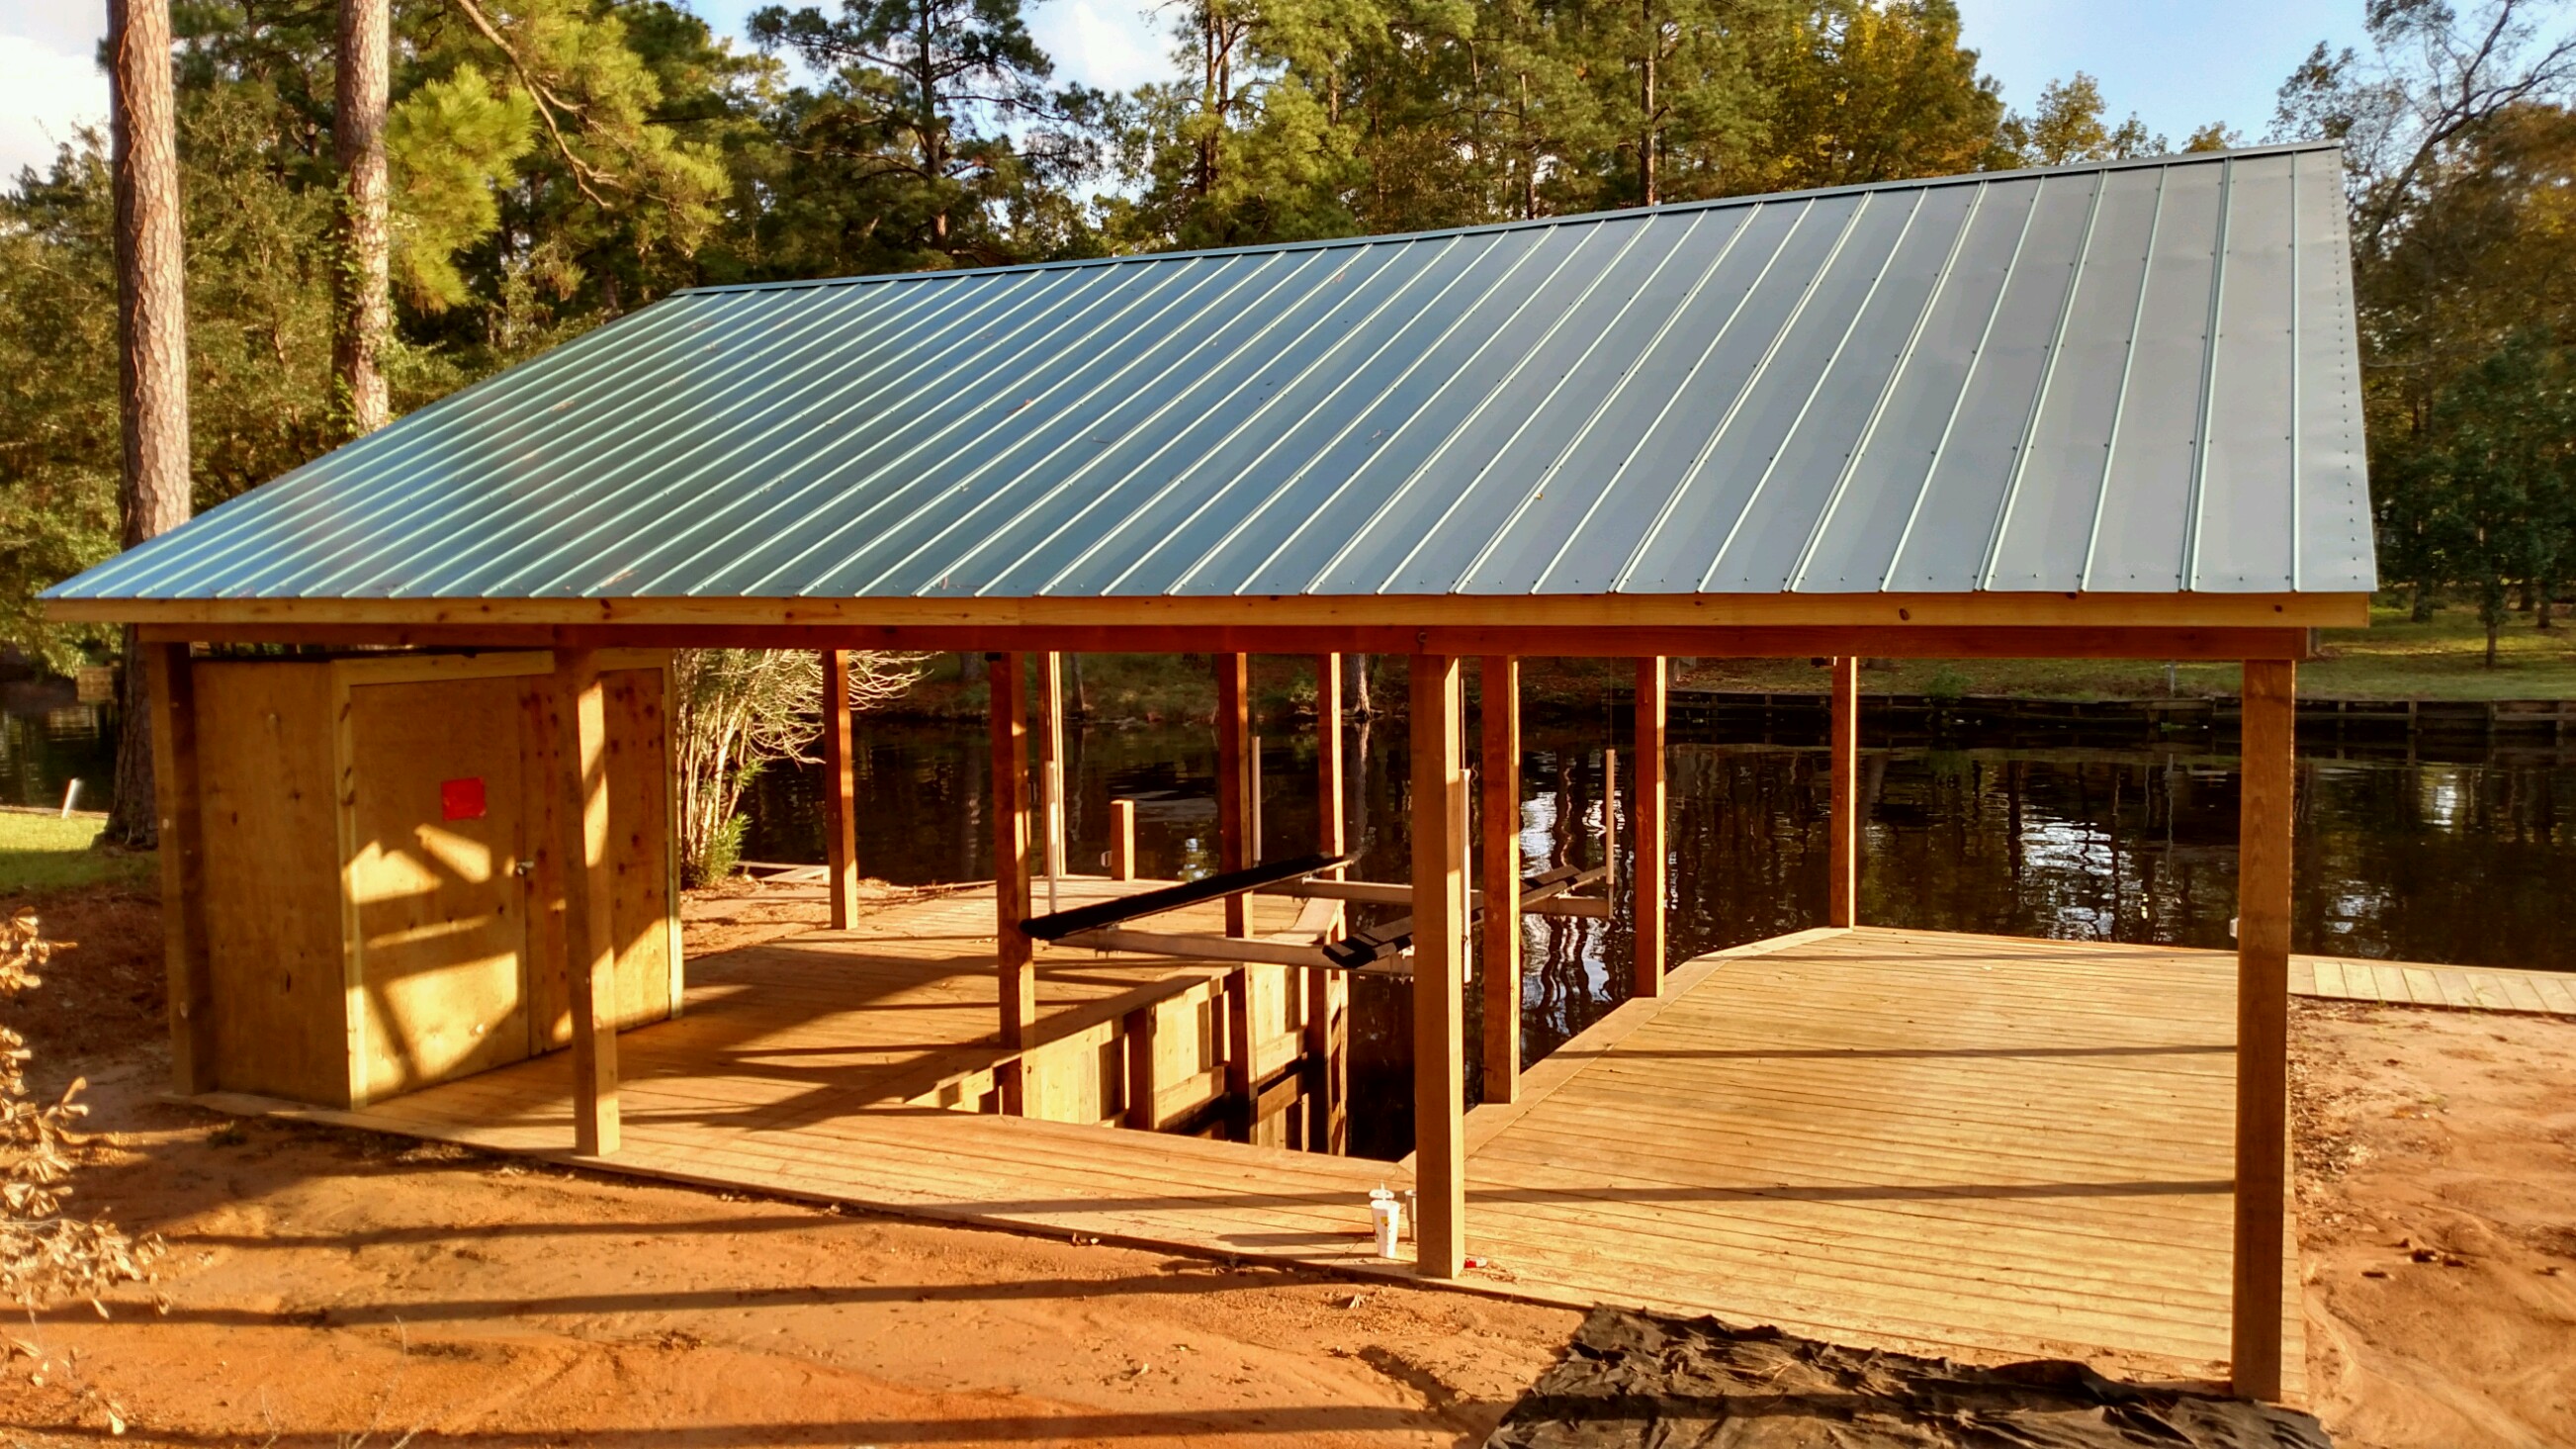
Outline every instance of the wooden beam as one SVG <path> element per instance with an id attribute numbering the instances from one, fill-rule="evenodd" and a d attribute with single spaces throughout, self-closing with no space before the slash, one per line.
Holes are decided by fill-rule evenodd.
<path id="1" fill-rule="evenodd" d="M 1483 1101 L 1508 1104 L 1517 1098 L 1520 1072 L 1521 943 L 1519 811 L 1520 749 L 1518 659 L 1510 656 L 1488 656 L 1480 661 L 1481 712 L 1481 899 L 1485 904 L 1481 940 Z"/>
<path id="2" fill-rule="evenodd" d="M 1326 969 L 1328 962 L 1320 946 L 1256 938 L 1106 927 L 1068 934 L 1056 944 L 1069 948 L 1138 953 L 1193 961 L 1253 963 Z M 1231 1081 L 1234 1065 L 1231 1043 L 1227 1067 Z M 1239 975 L 1228 973 L 1228 990 Z M 1244 1078 L 1248 1088 L 1251 1074 L 1247 1071 Z"/>
<path id="3" fill-rule="evenodd" d="M 1861 808 L 1858 781 L 1858 657 L 1844 656 L 1833 660 L 1830 736 L 1830 802 L 1828 826 L 1829 890 L 1827 925 L 1849 927 L 1857 924 L 1857 896 L 1860 864 Z"/>
<path id="4" fill-rule="evenodd" d="M 1111 879 L 1119 881 L 1133 881 L 1137 873 L 1135 849 L 1135 800 L 1121 798 L 1110 801 L 1110 847 L 1108 859 L 1108 872 Z"/>
<path id="5" fill-rule="evenodd" d="M 571 1052 L 574 1087 L 575 1152 L 585 1156 L 613 1155 L 621 1146 L 616 1016 L 618 942 L 614 931 L 615 869 L 610 857 L 611 830 L 605 695 L 597 655 L 584 649 L 556 652 L 554 680 L 560 734 L 557 753 L 560 788 L 567 979 L 573 1030 Z"/>
<path id="6" fill-rule="evenodd" d="M 1042 728 L 1039 737 L 1041 771 L 1042 843 L 1044 870 L 1048 885 L 1048 910 L 1057 909 L 1058 882 L 1066 872 L 1066 816 L 1064 770 L 1064 738 L 1063 653 L 1050 651 L 1039 655 L 1040 693 Z"/>
<path id="7" fill-rule="evenodd" d="M 1461 790 L 1461 671 L 1456 657 L 1410 655 L 1410 789 L 1414 899 L 1414 1060 L 1418 1273 L 1429 1278 L 1452 1279 L 1464 1272 L 1465 1145 L 1463 1059 L 1463 999 L 1468 925 L 1463 907 L 1467 887 L 1463 840 L 1456 838 L 1454 799 Z"/>
<path id="8" fill-rule="evenodd" d="M 1220 874 L 1245 869 L 1250 862 L 1251 780 L 1246 761 L 1250 745 L 1248 655 L 1221 652 L 1213 657 L 1217 694 L 1214 722 L 1217 738 L 1218 849 Z M 1238 1140 L 1250 1140 L 1254 1039 L 1249 972 L 1239 969 L 1228 976 L 1223 991 L 1224 1025 L 1223 1074 L 1227 1099 L 1233 1108 L 1228 1117 L 1229 1135 Z M 1230 938 L 1250 937 L 1249 898 L 1236 893 L 1225 898 L 1225 932 Z"/>
<path id="9" fill-rule="evenodd" d="M 2307 629 L 2194 625 L 2114 626 L 1933 625 L 1783 626 L 1685 625 L 1596 628 L 1519 622 L 1471 626 L 1054 624 L 910 625 L 797 622 L 580 624 L 320 623 L 296 618 L 142 625 L 146 642 L 268 643 L 317 645 L 505 648 L 609 647 L 912 650 L 943 652 L 1019 651 L 1278 654 L 1430 652 L 1466 656 L 1631 658 L 1646 655 L 1800 659 L 1848 654 L 1902 658 L 2109 658 L 2233 663 L 2248 658 L 2301 659 L 2309 645 Z"/>
<path id="10" fill-rule="evenodd" d="M 831 929 L 849 930 L 856 920 L 860 873 L 855 840 L 854 743 L 850 701 L 848 652 L 838 648 L 823 650 L 824 786 Z"/>
<path id="11" fill-rule="evenodd" d="M 203 818 L 194 681 L 187 643 L 142 645 L 127 666 L 145 669 L 145 691 L 152 710 L 152 732 L 169 1025 L 171 1034 L 173 1091 L 186 1096 L 212 1091 L 219 1085 L 214 1034 L 212 971 L 205 915 Z"/>
<path id="12" fill-rule="evenodd" d="M 1710 627 L 1924 628 L 1965 625 L 2140 627 L 2364 627 L 2368 618 L 2368 593 L 1797 592 L 1776 591 L 1714 594 L 1541 594 L 1191 595 L 1092 597 L 769 597 L 330 598 L 58 599 L 45 602 L 51 621 L 199 624 L 284 622 L 449 625 L 791 624 L 867 627 L 1314 626 L 1342 630 L 1552 626 L 1570 630 Z"/>
<path id="13" fill-rule="evenodd" d="M 1028 773 L 1025 665 L 1020 653 L 997 653 L 990 658 L 987 671 L 993 808 L 993 861 L 996 878 L 996 952 L 1001 1046 L 1015 1053 L 1030 1045 L 1037 1014 L 1033 942 L 1020 925 L 1031 913 L 1032 820 Z M 999 1083 L 1004 1113 L 1017 1115 L 1025 1111 L 1026 1066 L 1015 1063 L 1004 1072 Z"/>
<path id="14" fill-rule="evenodd" d="M 2295 767 L 2295 665 L 2251 660 L 2244 666 L 2241 753 L 2234 1223 L 2231 1378 L 2237 1395 L 2275 1401 L 2281 1395 L 2282 1365 L 2284 1221 L 2287 1187 L 2287 1036 Z"/>
<path id="15" fill-rule="evenodd" d="M 1303 1142 L 1307 1150 L 1338 1154 L 1348 1150 L 1347 1028 L 1349 989 L 1344 972 L 1316 969 L 1305 973 L 1301 1032 L 1306 1075 L 1306 1123 Z M 1342 655 L 1336 651 L 1316 654 L 1317 782 L 1317 852 L 1337 857 L 1346 852 Z M 1343 916 L 1337 912 L 1326 937 L 1339 936 Z M 1338 881 L 1345 872 L 1338 868 L 1325 874 Z"/>
<path id="16" fill-rule="evenodd" d="M 1666 727 L 1668 694 L 1666 659 L 1646 656 L 1636 662 L 1634 726 L 1634 861 L 1632 881 L 1633 959 L 1632 995 L 1640 998 L 1661 995 L 1667 951 Z"/>

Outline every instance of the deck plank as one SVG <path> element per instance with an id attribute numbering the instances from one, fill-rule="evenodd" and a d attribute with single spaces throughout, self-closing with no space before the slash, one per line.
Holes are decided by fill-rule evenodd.
<path id="1" fill-rule="evenodd" d="M 1661 998 L 1626 1003 L 1525 1074 L 1520 1100 L 1470 1114 L 1469 1253 L 1489 1261 L 1457 1286 L 1562 1304 L 1627 1303 L 1863 1343 L 1976 1356 L 2072 1355 L 2155 1373 L 2210 1376 L 2226 1359 L 2235 961 L 2225 952 L 1867 929 L 1805 931 L 1684 963 Z M 1409 1166 L 903 1104 L 934 1084 L 988 1069 L 998 1054 L 989 893 L 966 890 L 881 911 L 840 932 L 814 932 L 693 962 L 685 1016 L 623 1034 L 625 1149 L 590 1166 L 958 1221 L 1407 1278 L 1411 1263 L 1368 1257 L 1368 1190 L 1411 1185 Z M 571 1161 L 570 1069 L 550 1056 L 344 1113 L 234 1097 L 216 1104 Z M 1116 1015 L 1126 1001 L 1225 967 L 1045 948 L 1039 957 L 1040 1034 L 1052 1037 Z M 2300 984 L 2357 993 L 2386 979 L 2363 963 L 2316 962 Z M 1074 904 L 1117 888 L 1077 879 L 1062 892 Z M 2547 1004 L 2547 982 L 2511 998 Z"/>

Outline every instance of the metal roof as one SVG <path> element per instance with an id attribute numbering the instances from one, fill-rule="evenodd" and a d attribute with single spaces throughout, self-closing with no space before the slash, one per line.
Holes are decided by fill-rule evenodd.
<path id="1" fill-rule="evenodd" d="M 1397 237 L 682 292 L 410 415 L 49 591 L 55 599 L 964 598 L 1287 595 L 2369 591 L 2375 583 L 2340 162 L 2331 147 L 2289 147 L 1747 198 Z"/>

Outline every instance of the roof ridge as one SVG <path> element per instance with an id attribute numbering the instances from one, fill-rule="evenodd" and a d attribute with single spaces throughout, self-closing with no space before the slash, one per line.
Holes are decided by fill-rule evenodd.
<path id="1" fill-rule="evenodd" d="M 667 297 L 909 282 L 1320 249 L 1353 248 L 1390 242 L 1411 242 L 1575 224 L 1590 225 L 1622 219 L 1911 188 L 1920 189 L 2018 179 L 2185 165 L 2216 164 L 2237 159 L 2341 149 L 2341 141 L 2324 139 L 2196 152 L 2163 153 L 2158 155 L 1840 185 L 1772 193 L 1748 193 L 1699 200 L 1420 230 L 1173 251 L 1153 251 L 994 266 L 700 285 L 672 290 Z"/>

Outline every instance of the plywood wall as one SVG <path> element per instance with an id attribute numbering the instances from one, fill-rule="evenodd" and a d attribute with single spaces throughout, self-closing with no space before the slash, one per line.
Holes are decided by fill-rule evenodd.
<path id="1" fill-rule="evenodd" d="M 322 663 L 200 661 L 194 667 L 204 832 L 204 906 L 212 1003 L 216 1087 L 330 1105 L 348 1105 L 351 1087 L 345 994 L 347 965 L 339 885 L 339 839 L 332 793 L 331 667 Z"/>
<path id="2" fill-rule="evenodd" d="M 560 802 L 550 654 L 385 655 L 322 660 L 197 660 L 193 665 L 207 844 L 205 886 L 217 1086 L 327 1105 L 353 1105 L 495 1066 L 570 1042 L 561 914 Z M 619 650 L 606 672 L 621 1027 L 666 1019 L 680 996 L 665 656 Z"/>

